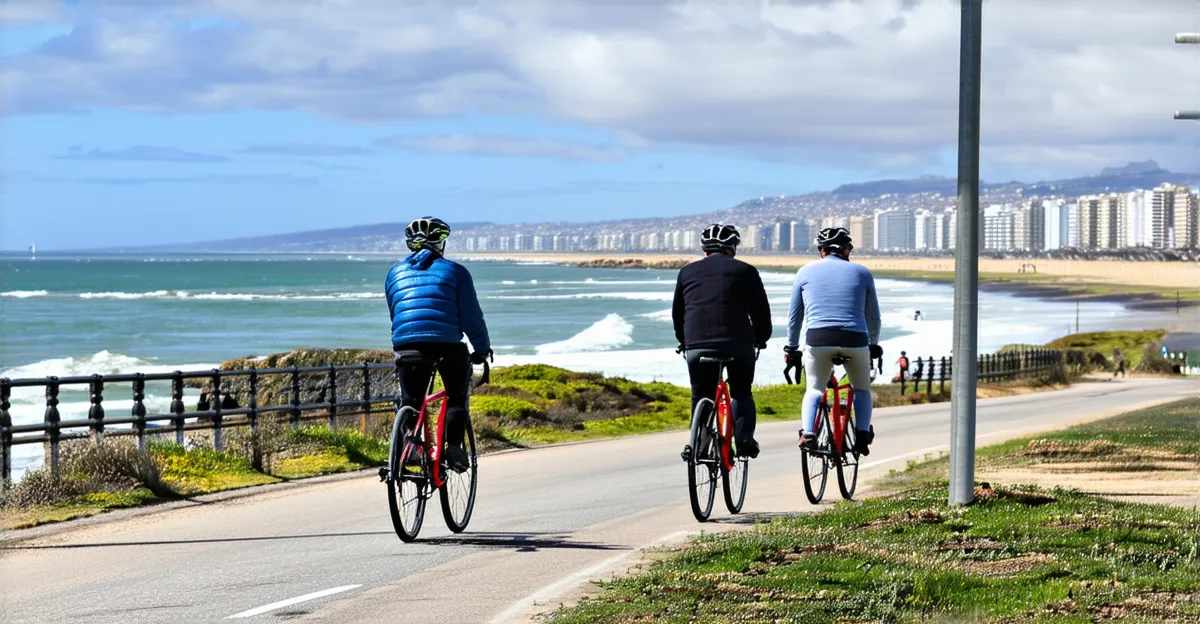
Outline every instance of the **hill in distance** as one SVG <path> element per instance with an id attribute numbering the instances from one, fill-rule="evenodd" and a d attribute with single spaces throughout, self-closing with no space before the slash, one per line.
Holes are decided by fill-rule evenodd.
<path id="1" fill-rule="evenodd" d="M 111 251 L 198 252 L 343 252 L 394 251 L 403 239 L 406 223 L 382 223 L 368 225 L 173 245 L 115 249 Z M 1072 196 L 1153 188 L 1165 183 L 1200 186 L 1200 173 L 1174 173 L 1164 169 L 1152 160 L 1133 162 L 1121 167 L 1105 167 L 1098 175 L 1025 184 L 1015 181 L 1003 183 L 981 183 L 981 193 L 1020 193 L 1024 195 L 1045 195 Z M 810 193 L 807 197 L 850 202 L 887 195 L 914 195 L 935 193 L 949 198 L 957 194 L 957 178 L 937 176 L 924 176 L 913 179 L 892 179 L 842 185 L 828 192 Z M 494 225 L 490 223 L 454 223 L 455 231 L 467 231 Z M 731 209 L 736 210 L 761 201 L 756 198 Z"/>

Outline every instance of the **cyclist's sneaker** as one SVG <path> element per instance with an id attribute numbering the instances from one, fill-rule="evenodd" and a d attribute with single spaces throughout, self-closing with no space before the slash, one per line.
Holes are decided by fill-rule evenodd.
<path id="1" fill-rule="evenodd" d="M 747 439 L 736 443 L 736 448 L 737 456 L 742 457 L 757 458 L 760 452 L 760 448 L 757 442 L 752 439 Z"/>
<path id="2" fill-rule="evenodd" d="M 460 473 L 464 472 L 470 468 L 469 457 L 465 450 L 461 446 L 455 445 L 446 445 L 444 452 L 444 457 L 449 468 L 454 471 Z"/>
<path id="3" fill-rule="evenodd" d="M 691 445 L 685 445 L 680 457 L 686 462 L 690 462 L 692 459 L 693 451 Z"/>
<path id="4" fill-rule="evenodd" d="M 856 436 L 855 451 L 861 456 L 866 456 L 870 454 L 869 446 L 873 441 L 874 436 L 873 427 L 868 431 L 856 430 Z"/>
<path id="5" fill-rule="evenodd" d="M 809 451 L 813 451 L 817 450 L 817 443 L 816 436 L 812 434 L 808 434 L 800 433 L 799 447 Z"/>

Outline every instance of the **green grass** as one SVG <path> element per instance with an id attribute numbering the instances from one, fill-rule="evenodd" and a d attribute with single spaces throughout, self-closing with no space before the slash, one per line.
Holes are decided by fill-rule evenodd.
<path id="1" fill-rule="evenodd" d="M 182 495 L 196 495 L 269 483 L 278 482 L 277 478 L 255 471 L 248 460 L 234 455 L 205 448 L 186 449 L 174 444 L 150 443 L 149 448 L 151 454 L 160 465 L 162 480 Z"/>
<path id="2" fill-rule="evenodd" d="M 1098 354 L 1111 361 L 1113 349 L 1119 350 L 1126 361 L 1126 369 L 1131 370 L 1137 369 L 1141 364 L 1148 347 L 1153 348 L 1168 334 L 1165 330 L 1150 330 L 1148 331 L 1108 331 L 1074 334 L 1057 339 L 1047 344 L 1045 348 L 1063 350 L 1082 350 L 1090 354 Z"/>
<path id="3" fill-rule="evenodd" d="M 89 516 L 116 509 L 135 507 L 158 498 L 146 488 L 136 488 L 129 490 L 114 492 L 97 492 L 84 495 L 63 503 L 24 509 L 6 509 L 0 512 L 0 529 L 22 529 Z"/>
<path id="4" fill-rule="evenodd" d="M 976 458 L 978 471 L 1059 463 L 1092 463 L 1097 470 L 1135 471 L 1159 469 L 1162 460 L 1187 460 L 1200 456 L 1200 398 L 1192 398 L 1040 435 L 1016 439 L 978 449 Z M 938 482 L 947 478 L 949 471 L 948 457 L 910 463 L 905 471 L 893 471 L 879 483 L 885 490 L 895 490 Z"/>
<path id="5" fill-rule="evenodd" d="M 1194 510 L 1114 502 L 1069 492 L 1002 488 L 984 491 L 972 507 L 949 508 L 944 487 L 926 486 L 894 496 L 840 504 L 814 515 L 779 518 L 748 531 L 702 537 L 678 553 L 652 564 L 644 574 L 604 583 L 600 595 L 554 614 L 548 621 L 562 623 L 609 622 L 826 622 L 849 621 L 896 622 L 981 620 L 1006 621 L 1088 622 L 1091 616 L 1116 608 L 1154 621 L 1177 614 L 1180 604 L 1200 588 L 1200 518 Z"/>

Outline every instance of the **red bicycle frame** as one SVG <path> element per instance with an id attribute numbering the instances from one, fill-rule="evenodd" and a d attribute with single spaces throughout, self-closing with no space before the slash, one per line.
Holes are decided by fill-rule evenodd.
<path id="1" fill-rule="evenodd" d="M 427 397 L 422 404 L 414 430 L 424 427 L 426 443 L 426 451 L 431 463 L 433 486 L 437 488 L 442 487 L 445 482 L 441 467 L 442 442 L 444 438 L 447 409 L 448 405 L 446 401 L 447 393 L 444 389 Z M 438 411 L 438 418 L 436 430 L 432 430 L 430 423 L 426 417 L 430 404 L 441 401 Z M 410 443 L 404 450 L 400 465 L 404 465 L 414 446 Z M 431 449 L 429 442 L 431 438 L 434 442 Z"/>
<path id="2" fill-rule="evenodd" d="M 715 399 L 718 434 L 722 440 L 721 449 L 721 462 L 726 471 L 732 470 L 734 466 L 734 460 L 732 452 L 733 424 L 731 398 L 725 381 L 722 377 L 718 382 Z"/>
<path id="3" fill-rule="evenodd" d="M 844 436 L 851 412 L 853 403 L 853 388 L 848 384 L 840 385 L 835 375 L 831 373 L 826 396 L 827 401 L 831 390 L 833 397 L 831 408 L 831 427 L 833 439 L 833 450 L 839 455 L 843 454 Z M 846 397 L 845 408 L 840 400 L 842 390 Z"/>

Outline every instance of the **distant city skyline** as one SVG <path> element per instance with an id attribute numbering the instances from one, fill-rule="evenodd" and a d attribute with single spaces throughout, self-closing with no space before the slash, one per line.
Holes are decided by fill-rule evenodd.
<path id="1" fill-rule="evenodd" d="M 886 0 L 743 4 L 531 2 L 480 4 L 221 2 L 190 0 L 154 3 L 9 0 L 0 6 L 0 107 L 0 249 L 21 250 L 34 241 L 43 250 L 166 244 L 405 220 L 429 213 L 457 222 L 521 222 L 683 217 L 726 209 L 750 197 L 790 196 L 868 180 L 954 174 L 959 8 L 953 3 Z M 1196 134 L 1170 117 L 1180 102 L 1200 101 L 1200 70 L 1192 50 L 1170 44 L 1175 30 L 1198 15 L 1191 0 L 1113 4 L 1098 12 L 1087 0 L 1014 0 L 985 6 L 983 176 L 986 180 L 1046 180 L 1091 173 L 1106 165 L 1152 158 L 1174 172 L 1195 169 Z"/>

